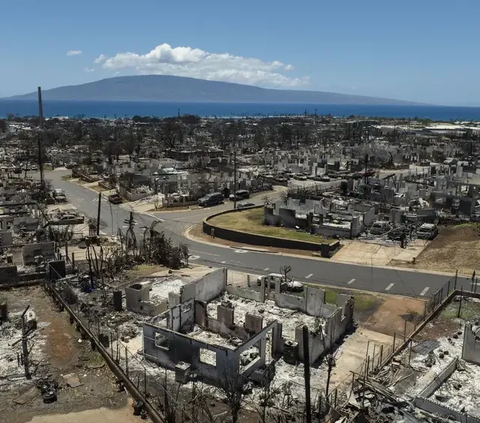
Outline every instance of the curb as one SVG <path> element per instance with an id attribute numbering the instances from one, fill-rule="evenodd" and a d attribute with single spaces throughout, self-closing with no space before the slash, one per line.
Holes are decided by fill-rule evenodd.
<path id="1" fill-rule="evenodd" d="M 275 254 L 279 254 L 279 252 L 277 251 L 273 251 L 262 249 L 258 249 L 253 247 L 241 246 L 242 247 L 229 246 L 229 248 L 233 249 L 249 251 L 253 252 L 264 253 Z"/>
<path id="2" fill-rule="evenodd" d="M 277 254 L 281 256 L 297 258 L 308 260 L 313 260 L 337 264 L 342 265 L 340 264 L 355 266 L 370 267 L 395 271 L 403 271 L 415 273 L 420 273 L 454 277 L 454 273 L 431 271 L 420 269 L 415 269 L 392 266 L 373 266 L 364 264 L 336 261 L 330 259 L 318 257 L 312 257 L 305 255 L 292 254 L 280 252 L 260 251 L 251 249 L 248 251 L 262 253 Z M 242 249 L 246 249 L 242 247 L 227 246 L 215 243 L 204 241 L 203 239 L 195 237 L 190 234 L 190 230 L 196 225 L 191 225 L 182 235 L 189 240 L 203 244 L 211 245 L 219 248 Z M 470 279 L 472 275 L 463 274 L 459 273 L 458 276 L 463 278 Z"/>

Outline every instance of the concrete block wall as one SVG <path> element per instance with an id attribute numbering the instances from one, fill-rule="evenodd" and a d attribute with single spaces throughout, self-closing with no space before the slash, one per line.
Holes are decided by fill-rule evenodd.
<path id="1" fill-rule="evenodd" d="M 312 332 L 313 328 L 309 328 L 309 360 L 311 365 L 326 351 L 331 347 L 331 343 L 328 336 L 324 336 L 321 330 L 317 332 Z M 296 328 L 295 333 L 295 340 L 298 344 L 298 357 L 301 362 L 304 362 L 305 357 L 304 354 L 303 331 L 303 326 L 301 325 Z"/>
<path id="2" fill-rule="evenodd" d="M 141 283 L 135 283 L 125 288 L 126 300 L 126 309 L 144 315 L 155 316 L 167 310 L 168 306 L 167 301 L 155 302 L 150 301 L 150 288 L 151 284 L 146 282 Z"/>
<path id="3" fill-rule="evenodd" d="M 17 283 L 18 281 L 18 273 L 17 266 L 15 265 L 6 265 L 0 267 L 0 285 L 2 284 L 6 284 Z"/>
<path id="4" fill-rule="evenodd" d="M 177 363 L 181 361 L 191 364 L 198 376 L 215 384 L 219 382 L 219 378 L 223 377 L 229 374 L 238 374 L 239 368 L 238 354 L 234 351 L 223 347 L 209 344 L 170 330 L 157 327 L 146 323 L 143 326 L 143 332 L 144 354 L 147 359 L 169 369 L 174 370 Z M 214 352 L 216 357 L 214 365 L 202 362 L 200 356 L 202 349 Z M 159 339 L 164 339 L 163 345 L 159 345 Z"/>
<path id="5" fill-rule="evenodd" d="M 182 303 L 189 299 L 194 299 L 208 302 L 219 296 L 226 289 L 227 283 L 227 271 L 226 267 L 221 269 L 218 269 L 208 274 L 197 280 L 185 285 L 181 289 L 181 301 Z"/>
<path id="6" fill-rule="evenodd" d="M 257 291 L 252 289 L 247 289 L 228 285 L 225 290 L 229 294 L 243 298 L 263 303 L 265 301 L 265 297 L 264 290 Z"/>
<path id="7" fill-rule="evenodd" d="M 480 419 L 470 416 L 469 414 L 463 413 L 450 407 L 440 403 L 437 401 L 418 396 L 414 401 L 414 405 L 419 408 L 433 414 L 443 416 L 451 416 L 456 422 L 465 423 L 480 423 Z"/>
<path id="8" fill-rule="evenodd" d="M 35 256 L 43 256 L 46 261 L 55 259 L 55 244 L 52 240 L 51 242 L 45 242 L 32 244 L 28 244 L 23 247 L 23 260 L 25 265 L 30 265 L 35 264 Z"/>
<path id="9" fill-rule="evenodd" d="M 464 337 L 462 351 L 462 359 L 469 362 L 480 365 L 480 326 L 474 326 L 470 323 L 466 323 L 464 330 Z M 476 335 L 478 331 L 479 335 Z"/>
<path id="10" fill-rule="evenodd" d="M 317 288 L 309 287 L 306 286 L 302 297 L 289 294 L 276 292 L 274 296 L 274 301 L 278 307 L 301 311 L 309 315 L 319 317 L 329 317 L 337 307 L 329 305 L 325 303 L 325 291 Z"/>
<path id="11" fill-rule="evenodd" d="M 166 317 L 166 327 L 171 330 L 178 332 L 190 330 L 195 322 L 195 302 L 193 298 L 175 306 L 169 308 L 164 314 Z"/>
<path id="12" fill-rule="evenodd" d="M 458 358 L 458 357 L 452 359 L 450 363 L 437 375 L 434 378 L 419 394 L 418 396 L 426 398 L 430 397 L 454 372 L 457 368 Z"/>

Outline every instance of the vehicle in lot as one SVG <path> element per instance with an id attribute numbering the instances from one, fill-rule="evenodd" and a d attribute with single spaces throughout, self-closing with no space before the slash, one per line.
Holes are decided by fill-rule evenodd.
<path id="1" fill-rule="evenodd" d="M 388 232 L 387 235 L 390 240 L 398 241 L 402 240 L 402 237 L 406 236 L 406 232 L 405 228 L 401 227 L 397 228 L 395 228 Z"/>
<path id="2" fill-rule="evenodd" d="M 108 201 L 113 204 L 119 204 L 123 202 L 122 197 L 117 193 L 116 193 L 108 196 Z"/>
<path id="3" fill-rule="evenodd" d="M 423 223 L 417 231 L 417 238 L 422 239 L 429 240 L 433 240 L 438 234 L 438 228 L 435 224 L 427 223 Z"/>
<path id="4" fill-rule="evenodd" d="M 236 207 L 238 209 L 242 209 L 255 206 L 255 204 L 253 203 L 248 202 L 244 203 L 238 203 Z"/>
<path id="5" fill-rule="evenodd" d="M 248 190 L 237 190 L 235 194 L 230 194 L 229 198 L 231 201 L 236 200 L 241 200 L 248 199 L 250 196 L 250 194 Z"/>
<path id="6" fill-rule="evenodd" d="M 297 281 L 291 280 L 285 280 L 285 276 L 281 274 L 273 273 L 269 273 L 271 274 L 257 277 L 257 286 L 261 286 L 263 279 L 265 286 L 269 285 L 271 289 L 275 289 L 276 282 L 280 282 L 280 291 L 301 292 L 305 289 L 302 283 Z"/>
<path id="7" fill-rule="evenodd" d="M 56 202 L 65 202 L 67 201 L 66 196 L 63 190 L 58 188 L 57 188 L 53 190 L 53 197 L 55 201 Z"/>
<path id="8" fill-rule="evenodd" d="M 378 221 L 374 222 L 370 229 L 370 233 L 376 235 L 383 234 L 389 230 L 390 226 L 389 222 L 385 221 Z"/>
<path id="9" fill-rule="evenodd" d="M 198 200 L 198 205 L 203 207 L 219 205 L 219 204 L 223 203 L 224 197 L 222 193 L 218 192 L 214 193 L 208 194 Z"/>

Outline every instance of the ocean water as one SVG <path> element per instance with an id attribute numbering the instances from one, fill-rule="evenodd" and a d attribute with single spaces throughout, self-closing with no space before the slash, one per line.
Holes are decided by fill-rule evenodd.
<path id="1" fill-rule="evenodd" d="M 249 103 L 180 103 L 168 102 L 84 101 L 52 101 L 44 100 L 44 117 L 63 116 L 75 117 L 79 116 L 103 118 L 126 117 L 131 117 L 135 115 L 163 117 L 175 116 L 179 114 L 191 114 L 206 117 L 227 117 L 297 115 L 305 113 L 323 115 L 329 114 L 340 117 L 344 117 L 352 115 L 369 117 L 422 118 L 445 121 L 456 120 L 480 121 L 480 107 L 421 106 L 354 105 L 297 104 Z M 0 117 L 5 117 L 9 114 L 22 116 L 31 115 L 38 115 L 38 107 L 36 101 L 20 100 L 0 100 Z"/>

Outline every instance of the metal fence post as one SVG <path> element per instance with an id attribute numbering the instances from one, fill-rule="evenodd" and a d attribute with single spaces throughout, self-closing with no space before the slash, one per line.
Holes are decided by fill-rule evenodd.
<path id="1" fill-rule="evenodd" d="M 144 370 L 144 394 L 146 398 L 147 396 L 147 376 L 146 367 Z"/>
<path id="2" fill-rule="evenodd" d="M 128 351 L 126 345 L 125 347 L 125 352 L 126 372 L 127 377 L 129 377 L 128 362 Z"/>

